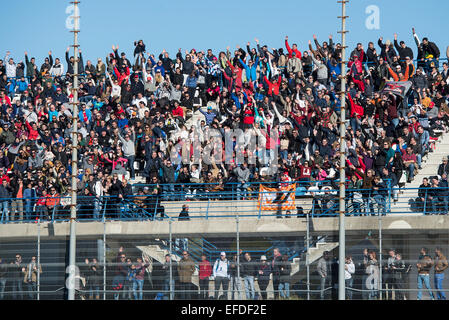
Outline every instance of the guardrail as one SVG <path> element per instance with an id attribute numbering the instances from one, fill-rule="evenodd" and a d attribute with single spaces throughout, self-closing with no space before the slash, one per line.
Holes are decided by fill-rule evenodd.
<path id="1" fill-rule="evenodd" d="M 305 217 L 308 213 L 312 218 L 337 216 L 339 211 L 338 190 L 334 188 L 319 188 L 326 183 L 317 182 L 310 187 L 310 183 L 296 182 L 296 191 L 277 188 L 269 189 L 260 189 L 261 185 L 274 187 L 291 184 L 282 182 L 271 182 L 267 183 L 229 183 L 217 192 L 212 190 L 219 184 L 171 184 L 159 185 L 162 194 L 139 193 L 127 196 L 105 196 L 101 197 L 85 196 L 78 196 L 77 205 L 77 221 L 109 221 L 113 220 L 128 221 L 179 220 L 225 218 L 249 218 L 286 217 L 289 209 L 289 217 Z M 387 180 L 387 188 L 377 190 L 371 189 L 346 189 L 346 216 L 356 216 L 398 214 L 447 214 L 449 205 L 449 188 L 439 187 L 417 188 L 392 188 Z M 54 222 L 69 220 L 71 198 L 67 196 L 40 198 L 20 198 L 0 199 L 0 223 L 35 222 L 39 219 Z M 284 199 L 294 191 L 294 203 L 287 210 L 280 204 L 267 208 L 259 204 L 262 198 L 277 197 Z M 187 203 L 188 207 L 188 217 L 179 217 L 180 212 Z M 135 185 L 134 188 L 142 189 L 151 188 L 155 185 Z"/>

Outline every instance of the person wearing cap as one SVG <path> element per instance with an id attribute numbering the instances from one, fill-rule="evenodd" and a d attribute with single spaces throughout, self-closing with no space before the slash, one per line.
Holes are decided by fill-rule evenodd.
<path id="1" fill-rule="evenodd" d="M 222 287 L 222 295 L 224 299 L 228 299 L 229 273 L 229 262 L 226 257 L 226 252 L 220 252 L 220 258 L 215 261 L 213 268 L 213 276 L 215 280 L 215 285 L 214 298 L 217 300 L 219 296 L 220 287 Z"/>
<path id="2" fill-rule="evenodd" d="M 270 263 L 267 262 L 267 257 L 263 254 L 260 259 L 260 264 L 258 265 L 257 272 L 257 280 L 258 284 L 261 294 L 261 296 L 263 300 L 267 300 L 267 292 L 266 290 L 268 286 L 270 280 L 270 276 L 272 272 L 272 268 Z"/>
<path id="3" fill-rule="evenodd" d="M 287 70 L 290 74 L 290 72 L 296 73 L 301 71 L 302 73 L 302 63 L 300 59 L 296 56 L 296 52 L 294 51 L 292 51 L 292 56 L 289 60 L 288 58 L 287 66 Z"/>
<path id="4" fill-rule="evenodd" d="M 448 175 L 449 173 L 449 156 L 444 156 L 442 159 L 442 163 L 439 165 L 437 173 L 440 176 L 442 176 L 444 172 L 445 173 Z"/>

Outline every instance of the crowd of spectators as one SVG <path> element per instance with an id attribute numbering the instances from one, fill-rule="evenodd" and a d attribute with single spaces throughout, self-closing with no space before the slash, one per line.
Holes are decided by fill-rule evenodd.
<path id="1" fill-rule="evenodd" d="M 346 75 L 348 80 L 346 116 L 348 120 L 346 135 L 347 174 L 353 188 L 382 189 L 381 181 L 391 180 L 393 187 L 404 181 L 411 181 L 421 166 L 422 156 L 432 151 L 431 141 L 448 129 L 449 66 L 444 62 L 440 72 L 440 51 L 437 45 L 426 38 L 420 39 L 413 28 L 413 38 L 417 47 L 417 68 L 413 62 L 415 55 L 412 49 L 394 35 L 394 42 L 378 39 L 379 51 L 371 41 L 366 49 L 360 42 L 350 54 L 347 74 L 341 75 L 341 45 L 330 36 L 328 42 L 309 41 L 308 50 L 292 43 L 285 36 L 285 48 L 271 49 L 257 40 L 255 49 L 248 41 L 246 48 L 217 52 L 192 49 L 184 52 L 180 49 L 174 56 L 163 50 L 160 54 L 152 53 L 142 40 L 136 41 L 133 56 L 129 57 L 115 45 L 105 59 L 98 58 L 96 66 L 90 59 L 84 64 L 82 50 L 78 64 L 80 107 L 77 116 L 72 113 L 74 60 L 66 50 L 66 65 L 58 58 L 53 59 L 51 51 L 41 66 L 25 52 L 25 61 L 16 62 L 9 51 L 0 63 L 0 201 L 3 220 L 33 218 L 33 210 L 46 217 L 69 208 L 69 202 L 59 196 L 69 196 L 71 175 L 72 117 L 78 116 L 78 194 L 97 199 L 80 205 L 89 207 L 96 218 L 100 213 L 102 196 L 112 196 L 114 206 L 130 195 L 164 195 L 167 199 L 177 191 L 189 194 L 224 191 L 228 183 L 237 184 L 240 198 L 244 198 L 251 182 L 282 182 L 301 181 L 307 187 L 319 181 L 319 189 L 339 178 L 338 167 L 340 150 L 338 121 L 341 108 L 341 78 Z M 404 97 L 382 91 L 388 81 L 411 82 L 410 92 Z M 136 176 L 143 177 L 150 188 L 135 190 L 129 185 L 136 181 Z M 212 161 L 207 163 L 195 156 L 209 149 Z M 231 132 L 240 129 L 240 134 L 225 143 Z M 242 155 L 242 161 L 236 161 L 232 156 Z"/>

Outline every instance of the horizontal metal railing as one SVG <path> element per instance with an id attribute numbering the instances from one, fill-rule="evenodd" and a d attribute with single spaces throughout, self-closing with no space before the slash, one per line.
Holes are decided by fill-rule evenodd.
<path id="1" fill-rule="evenodd" d="M 179 215 L 184 205 L 188 205 L 188 219 L 235 218 L 238 214 L 239 218 L 261 218 L 286 216 L 287 210 L 281 203 L 268 209 L 258 203 L 267 193 L 272 199 L 277 196 L 285 198 L 291 192 L 275 187 L 286 186 L 291 183 L 278 182 L 258 183 L 229 183 L 218 189 L 214 189 L 218 184 L 162 184 L 157 187 L 162 191 L 158 194 L 150 194 L 154 185 L 135 185 L 133 194 L 124 196 L 110 195 L 100 197 L 86 196 L 78 196 L 77 205 L 77 221 L 107 221 L 111 220 L 132 221 L 155 220 L 184 220 Z M 381 189 L 346 189 L 346 215 L 355 216 L 386 214 L 448 214 L 449 188 L 438 187 L 418 188 L 404 188 L 390 187 L 388 182 L 388 187 Z M 66 196 L 41 198 L 20 198 L 0 199 L 0 223 L 26 222 L 48 221 L 69 221 L 71 197 Z M 338 215 L 338 190 L 330 187 L 320 189 L 317 183 L 298 181 L 295 188 L 294 202 L 290 206 L 290 217 L 304 217 L 309 214 L 313 217 L 332 217 Z M 260 185 L 273 187 L 266 192 L 260 189 Z M 139 191 L 146 188 L 150 189 L 145 194 Z M 318 182 L 319 185 L 327 185 L 327 182 Z"/>

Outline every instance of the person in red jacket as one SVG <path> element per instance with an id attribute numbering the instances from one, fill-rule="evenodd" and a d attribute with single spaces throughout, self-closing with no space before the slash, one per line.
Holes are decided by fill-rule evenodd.
<path id="1" fill-rule="evenodd" d="M 173 116 L 176 117 L 184 118 L 184 111 L 182 107 L 181 107 L 177 101 L 175 101 L 174 105 L 174 109 L 172 111 Z"/>
<path id="2" fill-rule="evenodd" d="M 274 95 L 276 96 L 279 95 L 279 90 L 282 79 L 282 77 L 280 76 L 278 76 L 278 80 L 273 82 L 270 82 L 266 76 L 264 76 L 264 79 L 266 83 L 267 83 L 269 87 L 268 94 L 269 96 Z"/>
<path id="3" fill-rule="evenodd" d="M 209 297 L 209 277 L 211 276 L 212 272 L 212 268 L 210 263 L 207 259 L 206 255 L 203 254 L 201 257 L 201 261 L 199 265 L 199 279 L 200 293 L 200 297 L 203 299 L 208 299 Z"/>
<path id="4" fill-rule="evenodd" d="M 351 117 L 350 121 L 351 127 L 354 131 L 358 129 L 359 127 L 359 123 L 362 118 L 364 115 L 364 110 L 362 106 L 355 103 L 352 98 L 349 92 L 348 91 L 348 96 L 350 104 L 350 117 Z"/>
<path id="5" fill-rule="evenodd" d="M 301 53 L 297 48 L 297 44 L 293 44 L 293 48 L 290 48 L 288 41 L 288 36 L 286 36 L 285 39 L 285 45 L 287 49 L 288 53 L 288 58 L 291 59 L 292 57 L 292 53 L 294 52 L 296 53 L 296 57 L 301 60 Z"/>
<path id="6" fill-rule="evenodd" d="M 300 165 L 302 164 L 298 163 L 299 170 L 300 168 L 300 173 L 298 177 L 298 181 L 306 181 L 306 182 L 310 181 L 312 172 L 312 168 L 309 164 L 309 161 L 304 161 L 304 165 Z"/>
<path id="7" fill-rule="evenodd" d="M 26 119 L 26 122 L 25 122 L 28 129 L 28 139 L 31 140 L 36 140 L 39 138 L 39 134 L 37 128 L 37 124 L 33 122 L 32 126 Z"/>
<path id="8" fill-rule="evenodd" d="M 118 72 L 120 71 L 116 68 L 118 67 L 114 67 L 114 72 L 117 79 L 118 81 L 118 83 L 121 87 L 123 81 L 128 82 L 128 79 L 130 75 L 130 71 L 128 66 L 127 65 L 125 70 L 125 65 L 123 71 L 125 72 Z"/>
<path id="9" fill-rule="evenodd" d="M 351 76 L 352 80 L 358 87 L 361 92 L 365 91 L 365 84 L 362 77 L 363 77 L 363 67 L 362 63 L 364 58 L 364 53 L 363 48 L 359 56 L 355 53 L 352 58 L 348 63 L 349 72 Z"/>

